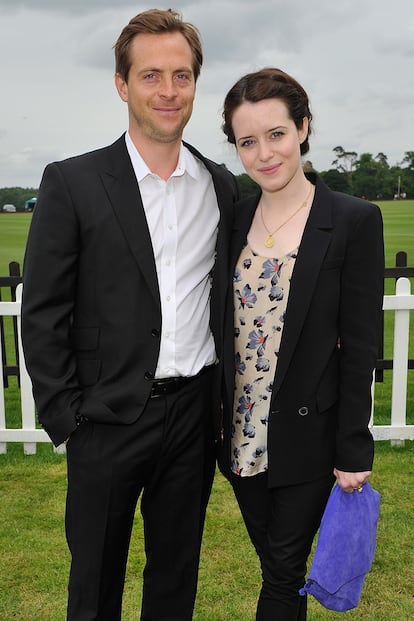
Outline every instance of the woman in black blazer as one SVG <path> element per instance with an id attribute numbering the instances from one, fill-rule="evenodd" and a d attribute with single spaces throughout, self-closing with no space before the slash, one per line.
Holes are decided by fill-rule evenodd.
<path id="1" fill-rule="evenodd" d="M 232 249 L 232 287 L 229 286 L 224 368 L 222 471 L 231 482 L 250 536 L 260 558 L 263 581 L 257 609 L 256 621 L 302 621 L 306 619 L 306 598 L 297 594 L 305 579 L 307 558 L 334 480 L 348 493 L 358 493 L 371 473 L 374 441 L 368 428 L 371 410 L 371 384 L 378 348 L 379 321 L 382 304 L 384 259 L 381 213 L 377 205 L 331 190 L 314 174 L 304 174 L 300 157 L 308 152 L 312 117 L 306 92 L 298 82 L 279 69 L 264 69 L 241 78 L 225 97 L 223 129 L 230 143 L 234 144 L 247 173 L 261 186 L 258 195 L 241 201 L 236 207 Z"/>

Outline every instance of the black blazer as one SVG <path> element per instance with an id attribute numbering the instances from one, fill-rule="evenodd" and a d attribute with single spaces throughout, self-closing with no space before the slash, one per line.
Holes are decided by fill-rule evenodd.
<path id="1" fill-rule="evenodd" d="M 270 405 L 268 433 L 269 486 L 293 484 L 316 478 L 330 471 L 334 466 L 345 471 L 363 471 L 371 469 L 373 457 L 373 439 L 367 427 L 371 411 L 371 382 L 378 351 L 378 338 L 383 295 L 384 261 L 381 211 L 378 207 L 366 201 L 330 190 L 316 175 L 308 175 L 316 187 L 315 197 L 303 235 L 293 273 Z M 223 401 L 223 442 L 220 455 L 220 467 L 228 477 L 230 464 L 230 434 L 233 410 L 234 378 L 233 286 L 228 290 L 224 359 L 225 387 Z M 229 279 L 231 283 L 234 268 L 250 227 L 260 195 L 242 201 L 236 206 Z"/>
<path id="2" fill-rule="evenodd" d="M 139 417 L 148 399 L 158 360 L 162 319 L 156 268 L 149 231 L 135 174 L 122 136 L 112 146 L 47 166 L 41 184 L 28 238 L 23 274 L 22 332 L 25 358 L 32 381 L 39 420 L 57 446 L 74 430 L 76 415 L 81 414 L 94 421 L 106 423 L 131 423 Z M 216 270 L 213 278 L 211 324 L 219 358 L 223 336 L 223 296 L 226 284 L 223 272 L 227 273 L 228 253 L 234 202 L 237 197 L 237 186 L 234 178 L 225 168 L 208 160 L 190 146 L 186 145 L 211 173 L 220 209 L 220 222 L 217 243 Z"/>

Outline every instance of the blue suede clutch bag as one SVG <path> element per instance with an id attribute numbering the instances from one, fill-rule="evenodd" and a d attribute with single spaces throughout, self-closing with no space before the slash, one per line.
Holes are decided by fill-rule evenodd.
<path id="1" fill-rule="evenodd" d="M 302 596 L 307 593 L 313 596 L 325 607 L 334 611 L 343 612 L 356 607 L 359 601 L 366 573 L 370 570 L 375 554 L 377 527 L 380 503 L 380 495 L 367 481 L 360 492 L 345 493 L 337 484 L 333 489 L 327 503 L 321 523 L 316 547 L 310 571 L 305 586 L 299 591 Z"/>

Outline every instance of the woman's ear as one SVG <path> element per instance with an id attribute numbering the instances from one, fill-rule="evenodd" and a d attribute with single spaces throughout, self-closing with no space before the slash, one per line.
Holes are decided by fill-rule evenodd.
<path id="1" fill-rule="evenodd" d="M 301 144 L 305 141 L 308 136 L 309 126 L 309 121 L 308 117 L 303 117 L 302 122 L 302 126 L 298 131 L 298 135 L 300 144 Z"/>

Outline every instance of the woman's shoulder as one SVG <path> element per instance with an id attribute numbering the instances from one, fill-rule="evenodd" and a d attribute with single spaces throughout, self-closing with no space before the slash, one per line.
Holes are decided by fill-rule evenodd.
<path id="1" fill-rule="evenodd" d="M 360 216 L 364 214 L 368 216 L 372 214 L 380 215 L 380 208 L 374 203 L 364 198 L 355 196 L 339 191 L 331 189 L 326 184 L 319 176 L 316 175 L 315 182 L 317 194 L 321 200 L 329 200 L 332 204 L 334 210 L 338 212 L 343 212 L 344 215 L 359 214 Z"/>

